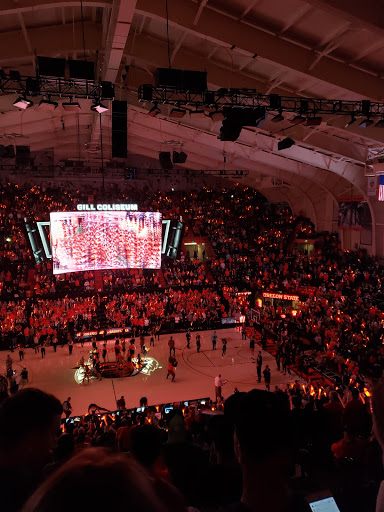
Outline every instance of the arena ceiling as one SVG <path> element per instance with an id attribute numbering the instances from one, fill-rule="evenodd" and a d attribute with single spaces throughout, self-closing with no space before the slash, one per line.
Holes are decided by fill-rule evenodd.
<path id="1" fill-rule="evenodd" d="M 176 121 L 169 117 L 170 106 L 161 106 L 161 114 L 154 119 L 146 114 L 152 105 L 137 102 L 137 87 L 144 83 L 153 83 L 153 71 L 159 67 L 168 67 L 166 0 L 85 0 L 81 1 L 41 0 L 2 0 L 0 4 L 0 67 L 6 71 L 16 69 L 25 75 L 34 75 L 35 55 L 83 59 L 83 31 L 87 59 L 96 62 L 100 78 L 116 82 L 116 99 L 128 99 L 128 150 L 132 161 L 143 166 L 158 165 L 158 153 L 181 144 L 188 157 L 185 167 L 198 169 L 223 168 L 225 162 L 226 169 L 248 169 L 250 174 L 243 181 L 260 189 L 272 200 L 289 202 L 296 213 L 303 212 L 314 220 L 318 229 L 333 229 L 337 200 L 347 196 L 363 197 L 369 201 L 373 222 L 373 250 L 383 254 L 384 214 L 382 204 L 374 197 L 367 197 L 367 175 L 373 172 L 366 162 L 384 153 L 384 130 L 375 127 L 359 128 L 358 122 L 346 128 L 345 117 L 324 116 L 321 126 L 292 126 L 290 113 L 278 124 L 267 119 L 261 128 L 244 128 L 237 142 L 223 142 L 217 139 L 221 123 L 208 118 L 194 119 L 188 116 Z M 254 88 L 261 92 L 301 97 L 384 101 L 384 1 L 378 0 L 360 2 L 325 0 L 168 0 L 168 29 L 171 65 L 178 69 L 207 70 L 209 88 Z M 100 130 L 97 115 L 90 111 L 91 101 L 82 100 L 80 114 L 67 113 L 59 107 L 53 112 L 41 112 L 36 106 L 20 112 L 13 107 L 13 96 L 0 95 L 0 141 L 29 145 L 33 151 L 54 148 L 56 160 L 78 159 L 97 164 L 100 158 Z M 111 151 L 110 125 L 111 117 L 109 112 L 102 117 L 104 158 L 108 159 Z M 294 138 L 295 146 L 278 152 L 277 142 L 286 137 Z"/>

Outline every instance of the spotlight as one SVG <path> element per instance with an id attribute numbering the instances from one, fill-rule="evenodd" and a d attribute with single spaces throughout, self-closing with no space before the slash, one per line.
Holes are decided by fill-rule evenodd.
<path id="1" fill-rule="evenodd" d="M 190 117 L 195 119 L 196 118 L 206 118 L 204 110 L 195 110 L 190 112 Z"/>
<path id="2" fill-rule="evenodd" d="M 77 111 L 81 110 L 80 104 L 77 102 L 73 102 L 72 100 L 69 102 L 63 102 L 62 104 L 62 108 L 66 111 Z"/>
<path id="3" fill-rule="evenodd" d="M 298 125 L 303 124 L 306 120 L 306 118 L 300 115 L 296 115 L 292 120 L 291 123 L 295 125 Z"/>
<path id="4" fill-rule="evenodd" d="M 360 122 L 360 124 L 358 126 L 362 128 L 366 128 L 370 126 L 374 123 L 374 121 L 370 119 L 367 116 L 367 118 Z"/>
<path id="5" fill-rule="evenodd" d="M 173 108 L 170 113 L 169 116 L 169 117 L 176 118 L 180 119 L 184 117 L 186 113 L 186 111 L 182 109 L 177 108 Z"/>
<path id="6" fill-rule="evenodd" d="M 289 138 L 286 138 L 278 142 L 278 151 L 290 148 L 291 147 L 295 144 L 295 141 L 293 139 Z"/>
<path id="7" fill-rule="evenodd" d="M 276 123 L 284 120 L 284 117 L 281 112 L 280 113 L 274 116 L 271 120 L 272 122 Z"/>
<path id="8" fill-rule="evenodd" d="M 316 117 L 311 117 L 307 119 L 306 124 L 306 126 L 318 126 L 320 125 L 322 121 L 322 117 L 318 117 L 314 116 Z"/>
<path id="9" fill-rule="evenodd" d="M 151 117 L 155 117 L 162 112 L 160 110 L 157 105 L 156 103 L 148 112 L 147 115 L 149 115 Z"/>
<path id="10" fill-rule="evenodd" d="M 95 111 L 100 114 L 105 112 L 109 110 L 108 108 L 99 101 L 97 102 L 91 106 L 91 110 Z"/>
<path id="11" fill-rule="evenodd" d="M 352 113 L 350 121 L 345 125 L 345 129 L 346 128 L 350 126 L 356 122 L 356 119 L 354 115 Z"/>
<path id="12" fill-rule="evenodd" d="M 58 103 L 56 102 L 54 102 L 48 99 L 42 99 L 39 103 L 38 108 L 39 110 L 46 111 L 52 111 L 56 109 L 58 105 Z"/>
<path id="13" fill-rule="evenodd" d="M 13 104 L 13 106 L 18 107 L 16 108 L 22 109 L 24 110 L 33 105 L 33 102 L 24 97 L 19 97 Z"/>
<path id="14" fill-rule="evenodd" d="M 375 126 L 375 128 L 384 128 L 384 118 L 383 118 L 377 122 Z"/>
<path id="15" fill-rule="evenodd" d="M 223 121 L 224 117 L 223 112 L 221 111 L 217 111 L 209 113 L 209 117 L 211 118 L 213 122 Z"/>

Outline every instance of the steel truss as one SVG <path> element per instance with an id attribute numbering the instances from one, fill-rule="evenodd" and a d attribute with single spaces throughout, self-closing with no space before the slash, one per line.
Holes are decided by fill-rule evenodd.
<path id="1" fill-rule="evenodd" d="M 180 107 L 184 106 L 203 107 L 211 109 L 218 109 L 238 107 L 243 108 L 254 108 L 263 107 L 266 111 L 281 112 L 291 112 L 307 116 L 324 115 L 328 114 L 332 115 L 367 116 L 379 116 L 384 117 L 384 103 L 372 102 L 368 100 L 356 101 L 349 101 L 333 99 L 303 98 L 275 95 L 277 94 L 264 95 L 254 89 L 220 89 L 216 91 L 208 91 L 197 93 L 185 90 L 180 90 L 169 87 L 154 87 L 150 85 L 141 85 L 138 91 L 138 97 L 141 102 L 148 101 L 159 104 L 167 104 Z"/>
<path id="2" fill-rule="evenodd" d="M 52 77 L 28 77 L 0 72 L 0 94 L 10 94 L 15 93 L 27 96 L 40 96 L 61 97 L 85 99 L 109 100 L 114 98 L 114 87 L 110 82 L 106 82 L 78 79 L 72 79 L 66 80 L 62 78 Z"/>

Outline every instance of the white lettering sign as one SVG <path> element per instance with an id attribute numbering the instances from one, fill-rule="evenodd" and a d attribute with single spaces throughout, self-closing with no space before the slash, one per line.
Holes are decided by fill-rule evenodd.
<path id="1" fill-rule="evenodd" d="M 77 204 L 77 211 L 138 211 L 138 205 L 136 204 Z"/>

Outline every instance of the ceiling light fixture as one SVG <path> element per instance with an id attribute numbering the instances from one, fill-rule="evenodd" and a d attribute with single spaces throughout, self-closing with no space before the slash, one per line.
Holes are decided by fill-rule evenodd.
<path id="1" fill-rule="evenodd" d="M 55 110 L 57 108 L 58 104 L 57 102 L 52 101 L 48 98 L 49 99 L 41 99 L 40 103 L 39 101 L 38 109 L 43 111 L 47 111 L 47 112 Z"/>
<path id="2" fill-rule="evenodd" d="M 366 128 L 372 125 L 375 122 L 372 120 L 368 118 L 370 117 L 367 117 L 367 118 L 360 122 L 358 126 L 362 128 Z"/>
<path id="3" fill-rule="evenodd" d="M 97 101 L 91 106 L 91 110 L 96 111 L 97 113 L 101 114 L 109 110 L 108 108 L 99 101 Z"/>
<path id="4" fill-rule="evenodd" d="M 321 125 L 323 118 L 319 116 L 316 116 L 308 118 L 307 117 L 306 126 L 317 126 Z"/>
<path id="5" fill-rule="evenodd" d="M 148 111 L 147 115 L 149 115 L 151 117 L 155 117 L 159 114 L 161 113 L 160 109 L 158 108 L 157 103 Z"/>
<path id="6" fill-rule="evenodd" d="M 275 123 L 283 121 L 285 119 L 283 115 L 282 116 L 282 112 L 278 112 L 280 113 L 271 118 L 271 121 Z"/>
<path id="7" fill-rule="evenodd" d="M 216 122 L 223 121 L 224 117 L 223 113 L 224 112 L 216 110 L 218 111 L 211 112 L 210 111 L 209 116 L 213 122 Z"/>
<path id="8" fill-rule="evenodd" d="M 19 97 L 13 104 L 13 106 L 17 107 L 17 108 L 25 110 L 26 109 L 29 107 L 33 106 L 33 102 L 25 97 Z"/>
<path id="9" fill-rule="evenodd" d="M 296 115 L 291 121 L 292 124 L 297 125 L 303 124 L 306 120 L 306 118 L 300 115 Z"/>
<path id="10" fill-rule="evenodd" d="M 73 102 L 71 98 L 70 102 L 63 102 L 62 104 L 62 108 L 66 111 L 77 111 L 81 110 L 81 108 L 79 102 Z"/>
<path id="11" fill-rule="evenodd" d="M 204 110 L 195 110 L 190 112 L 190 117 L 193 118 L 206 118 Z"/>
<path id="12" fill-rule="evenodd" d="M 179 119 L 183 118 L 186 114 L 186 111 L 182 109 L 177 108 L 173 108 L 170 113 L 169 116 L 169 117 L 173 118 L 177 118 Z"/>

